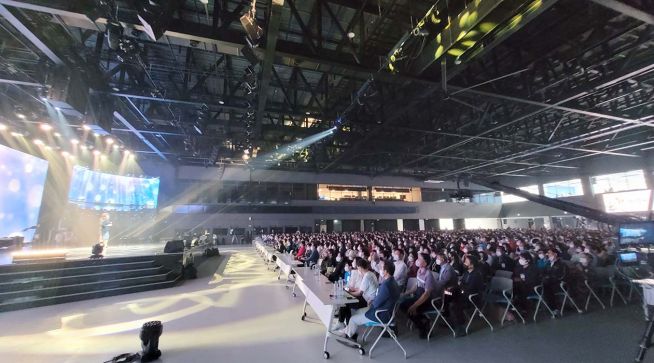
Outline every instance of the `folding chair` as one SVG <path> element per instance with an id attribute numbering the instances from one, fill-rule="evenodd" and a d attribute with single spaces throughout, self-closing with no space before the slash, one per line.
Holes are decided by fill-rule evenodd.
<path id="1" fill-rule="evenodd" d="M 409 291 L 413 290 L 417 287 L 418 281 L 418 279 L 414 277 L 410 278 L 408 278 L 405 289 L 405 291 Z M 406 323 L 407 327 L 409 327 L 412 331 L 412 327 L 411 320 L 407 319 Z M 405 301 L 407 297 L 400 297 L 399 301 L 398 299 L 398 304 L 400 304 L 404 301 Z"/>
<path id="2" fill-rule="evenodd" d="M 522 320 L 523 324 L 526 324 L 525 320 L 513 303 L 513 280 L 508 278 L 498 277 L 493 277 L 491 280 L 483 309 L 490 302 L 495 304 L 506 305 L 506 308 L 502 316 L 501 323 L 502 327 L 509 311 L 509 310 L 513 310 L 516 314 Z"/>
<path id="3" fill-rule="evenodd" d="M 597 267 L 594 269 L 598 282 L 596 288 L 603 291 L 610 291 L 610 297 L 609 306 L 613 308 L 613 304 L 616 293 L 620 297 L 624 304 L 628 304 L 626 299 L 618 287 L 615 280 L 615 266 L 609 266 L 607 267 Z"/>
<path id="4" fill-rule="evenodd" d="M 468 296 L 468 299 L 474 308 L 474 310 L 466 326 L 466 335 L 467 333 L 468 335 L 470 326 L 477 315 L 483 319 L 488 325 L 490 327 L 491 331 L 494 331 L 494 327 L 486 317 L 483 312 L 475 302 L 474 299 L 478 296 L 482 297 L 483 296 L 477 293 L 476 294 L 472 294 Z"/>
<path id="5" fill-rule="evenodd" d="M 536 307 L 534 311 L 533 320 L 535 323 L 537 320 L 537 316 L 540 310 L 541 304 L 545 307 L 550 314 L 552 319 L 556 317 L 553 311 L 545 301 L 543 295 L 543 290 L 544 288 L 542 284 L 534 287 L 534 293 L 527 296 L 527 300 L 537 301 Z"/>
<path id="6" fill-rule="evenodd" d="M 388 311 L 388 309 L 383 309 L 375 311 L 376 322 L 370 322 L 365 325 L 366 329 L 363 336 L 364 343 L 374 328 L 382 328 L 382 330 L 377 338 L 371 347 L 369 351 L 369 358 L 371 358 L 373 350 L 381 338 L 385 333 L 388 333 L 395 343 L 400 347 L 403 352 L 406 360 L 407 357 L 407 353 L 403 346 L 399 342 L 395 333 L 391 328 L 395 323 L 395 318 L 399 305 L 397 302 L 394 306 L 392 314 L 388 322 L 384 323 L 382 319 L 380 319 L 379 313 Z"/>
<path id="7" fill-rule="evenodd" d="M 568 300 L 569 300 L 572 305 L 577 311 L 580 315 L 584 311 L 580 309 L 577 305 L 574 300 L 569 293 L 567 289 L 567 284 L 563 281 L 561 281 L 559 287 L 560 285 L 560 292 L 556 293 L 555 295 L 564 297 L 561 306 L 560 313 L 562 317 Z"/>
<path id="8" fill-rule="evenodd" d="M 513 279 L 513 272 L 504 270 L 496 270 L 495 275 L 493 276 L 498 277 Z"/>
<path id="9" fill-rule="evenodd" d="M 439 320 L 443 320 L 447 326 L 451 331 L 454 337 L 456 337 L 456 333 L 451 325 L 443 315 L 443 310 L 445 306 L 444 300 L 443 296 L 432 299 L 431 303 L 434 310 L 428 311 L 423 314 L 428 317 L 435 315 L 435 318 L 428 333 L 427 338 L 429 342 L 431 335 Z"/>
<path id="10" fill-rule="evenodd" d="M 591 283 L 588 279 L 584 279 L 584 284 L 588 290 L 588 294 L 587 296 L 584 311 L 588 311 L 589 304 L 592 296 L 601 306 L 604 311 L 607 308 L 595 292 L 591 285 Z"/>

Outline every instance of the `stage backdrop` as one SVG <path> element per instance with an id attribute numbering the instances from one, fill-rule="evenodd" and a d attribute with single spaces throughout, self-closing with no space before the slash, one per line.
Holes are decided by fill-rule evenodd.
<path id="1" fill-rule="evenodd" d="M 38 220 L 48 168 L 48 161 L 33 156 L 2 145 L 0 145 L 0 237 L 23 235 L 26 241 L 32 241 L 35 229 L 27 229 L 36 225 Z"/>

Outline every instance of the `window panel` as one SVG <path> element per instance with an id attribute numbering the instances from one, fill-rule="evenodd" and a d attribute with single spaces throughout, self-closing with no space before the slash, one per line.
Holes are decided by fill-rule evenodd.
<path id="1" fill-rule="evenodd" d="M 573 196 L 580 196 L 584 194 L 581 179 L 572 179 L 570 180 L 561 181 L 557 182 L 547 183 L 543 185 L 544 193 L 545 196 L 551 198 L 557 198 Z"/>
<path id="2" fill-rule="evenodd" d="M 643 172 L 642 170 L 634 170 L 631 171 L 619 173 L 600 175 L 591 177 L 591 186 L 593 194 L 598 194 L 615 192 L 632 190 L 643 189 L 647 188 Z"/>
<path id="3" fill-rule="evenodd" d="M 524 198 L 502 192 L 502 203 L 511 203 L 525 201 L 527 200 Z M 539 192 L 538 185 L 528 185 L 530 186 L 519 187 L 518 189 L 532 194 L 539 195 Z"/>
<path id="4" fill-rule="evenodd" d="M 644 212 L 649 210 L 650 190 L 638 190 L 636 191 L 632 191 L 613 193 L 607 193 L 602 195 L 606 212 L 610 213 L 631 212 Z"/>

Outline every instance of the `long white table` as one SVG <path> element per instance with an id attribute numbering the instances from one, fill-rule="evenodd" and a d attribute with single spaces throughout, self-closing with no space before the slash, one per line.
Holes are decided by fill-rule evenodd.
<path id="1" fill-rule="evenodd" d="M 278 279 L 281 279 L 282 274 L 286 274 L 286 283 L 288 288 L 288 282 L 290 281 L 291 273 L 294 267 L 298 267 L 304 264 L 300 261 L 294 260 L 293 256 L 289 254 L 285 253 L 276 253 L 275 255 L 276 259 L 275 262 L 279 268 Z M 292 295 L 295 296 L 295 293 Z"/>
<path id="2" fill-rule="evenodd" d="M 343 342 L 347 345 L 358 349 L 361 355 L 365 354 L 363 347 L 359 344 L 337 335 L 332 332 L 334 321 L 334 316 L 337 309 L 345 304 L 357 302 L 358 300 L 345 291 L 335 297 L 334 285 L 324 276 L 320 274 L 316 274 L 314 270 L 308 267 L 295 268 L 295 285 L 305 296 L 301 318 L 304 321 L 307 315 L 307 305 L 310 305 L 326 329 L 323 355 L 325 359 L 329 359 L 330 355 L 327 349 L 328 342 L 330 337 Z"/>

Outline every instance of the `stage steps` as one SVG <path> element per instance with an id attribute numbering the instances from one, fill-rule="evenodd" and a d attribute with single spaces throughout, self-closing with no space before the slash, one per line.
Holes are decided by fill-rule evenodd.
<path id="1" fill-rule="evenodd" d="M 163 288 L 172 287 L 181 282 L 181 272 L 180 268 L 181 254 L 165 254 L 161 255 L 110 258 L 95 260 L 80 260 L 72 261 L 0 266 L 0 312 L 62 303 Z"/>

